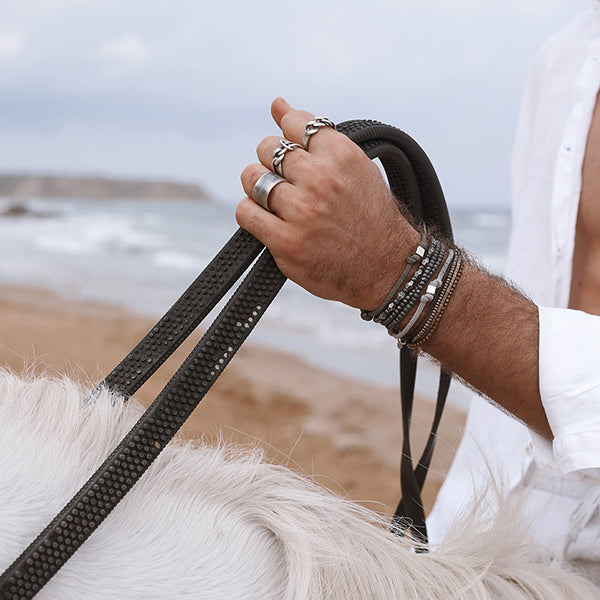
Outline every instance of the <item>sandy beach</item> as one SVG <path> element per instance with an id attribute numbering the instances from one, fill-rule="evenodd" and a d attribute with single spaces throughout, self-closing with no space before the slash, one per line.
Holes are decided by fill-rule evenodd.
<path id="1" fill-rule="evenodd" d="M 219 380 L 186 423 L 185 434 L 192 437 L 205 435 L 214 440 L 219 436 L 245 444 L 263 444 L 267 449 L 270 459 L 314 477 L 323 485 L 381 512 L 393 510 L 399 498 L 399 466 L 401 442 L 401 422 L 398 390 L 370 385 L 341 377 L 309 365 L 294 356 L 277 352 L 250 342 L 243 347 Z M 114 306 L 66 299 L 45 290 L 3 286 L 0 290 L 0 364 L 19 372 L 28 369 L 66 375 L 93 384 L 107 374 L 147 331 L 153 322 Z M 426 509 L 431 507 L 459 441 L 464 419 L 463 412 L 447 407 L 424 496 Z M 138 396 L 145 404 L 151 401 L 166 383 L 199 336 L 194 334 L 141 390 Z M 413 416 L 413 447 L 420 450 L 428 433 L 433 408 L 430 399 L 418 398 Z"/>

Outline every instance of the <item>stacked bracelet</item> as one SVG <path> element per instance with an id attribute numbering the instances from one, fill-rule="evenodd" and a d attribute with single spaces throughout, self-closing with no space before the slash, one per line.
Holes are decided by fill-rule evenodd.
<path id="1" fill-rule="evenodd" d="M 417 301 L 422 291 L 439 267 L 443 260 L 446 248 L 444 244 L 436 240 L 432 240 L 427 258 L 422 261 L 422 265 L 417 269 L 411 279 L 397 296 L 375 320 L 383 325 L 389 330 L 393 330 L 396 326 L 410 311 Z"/>
<path id="2" fill-rule="evenodd" d="M 406 267 L 398 280 L 382 304 L 374 311 L 361 311 L 361 316 L 367 320 L 372 319 L 385 326 L 390 334 L 398 340 L 398 345 L 418 346 L 429 339 L 437 327 L 452 295 L 462 271 L 463 262 L 461 252 L 455 248 L 446 249 L 445 244 L 433 238 L 428 239 L 424 234 L 414 254 L 408 257 Z M 416 306 L 416 310 L 404 326 L 399 326 Z M 415 269 L 407 283 L 406 281 L 413 267 Z"/>
<path id="3" fill-rule="evenodd" d="M 397 332 L 391 332 L 392 336 L 398 339 L 400 344 L 406 344 L 406 336 L 410 334 L 424 310 L 426 305 L 433 301 L 437 291 L 443 284 L 443 278 L 450 265 L 455 255 L 455 251 L 450 249 L 447 257 L 436 279 L 429 283 L 426 291 L 421 298 L 417 309 L 406 326 L 401 330 Z"/>
<path id="4" fill-rule="evenodd" d="M 438 297 L 423 325 L 419 324 L 414 335 L 406 341 L 407 345 L 415 347 L 423 343 L 431 337 L 437 327 L 455 289 L 463 269 L 463 262 L 461 252 L 457 251 L 448 271 L 447 275 L 444 281 Z"/>

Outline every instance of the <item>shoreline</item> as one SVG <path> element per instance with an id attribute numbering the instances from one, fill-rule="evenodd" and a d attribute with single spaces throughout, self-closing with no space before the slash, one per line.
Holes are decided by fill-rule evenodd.
<path id="1" fill-rule="evenodd" d="M 393 511 L 399 498 L 399 465 L 401 446 L 401 421 L 398 389 L 363 382 L 310 365 L 296 356 L 256 344 L 250 338 L 188 420 L 183 430 L 187 437 L 206 436 L 213 440 L 230 439 L 238 443 L 264 446 L 269 458 L 310 476 L 338 493 L 365 504 L 379 512 Z M 45 289 L 1 284 L 0 289 L 0 364 L 18 372 L 29 369 L 37 373 L 63 374 L 93 384 L 109 372 L 149 329 L 155 321 L 110 304 L 70 299 Z M 445 412 L 436 449 L 424 493 L 424 504 L 430 509 L 459 442 L 465 418 L 462 411 L 448 405 Z M 146 405 L 157 395 L 199 338 L 195 332 L 175 354 L 142 388 L 136 396 Z M 434 406 L 430 399 L 416 398 L 413 419 L 413 453 L 418 455 L 428 433 Z"/>

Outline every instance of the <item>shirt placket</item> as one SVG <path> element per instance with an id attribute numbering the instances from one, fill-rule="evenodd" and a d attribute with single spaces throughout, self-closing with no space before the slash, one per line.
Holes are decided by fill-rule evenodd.
<path id="1" fill-rule="evenodd" d="M 563 138 L 559 149 L 553 189 L 552 208 L 553 213 L 551 243 L 554 306 L 563 308 L 568 306 L 570 290 L 576 223 L 581 187 L 581 172 L 589 128 L 600 84 L 600 39 L 595 39 L 588 44 L 587 53 L 577 75 L 573 97 L 573 103 L 565 127 Z"/>

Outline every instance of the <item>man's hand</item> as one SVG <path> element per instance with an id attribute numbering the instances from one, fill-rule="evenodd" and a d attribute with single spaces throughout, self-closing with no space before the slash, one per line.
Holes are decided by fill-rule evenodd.
<path id="1" fill-rule="evenodd" d="M 310 138 L 309 153 L 302 148 L 287 152 L 282 164 L 286 181 L 276 186 L 269 196 L 270 214 L 251 199 L 254 186 L 258 179 L 271 168 L 273 153 L 282 139 L 274 136 L 265 138 L 258 146 L 257 152 L 260 163 L 249 165 L 242 174 L 241 179 L 247 197 L 239 204 L 236 215 L 238 223 L 267 246 L 284 274 L 315 295 L 367 310 L 375 309 L 387 294 L 404 266 L 406 257 L 414 251 L 420 236 L 401 214 L 377 166 L 346 136 L 328 127 L 323 127 Z M 310 113 L 293 109 L 281 97 L 272 102 L 272 115 L 282 131 L 284 138 L 297 143 L 301 142 L 307 122 L 315 117 Z"/>
<path id="2" fill-rule="evenodd" d="M 413 252 L 421 236 L 401 214 L 376 165 L 344 135 L 324 126 L 311 140 L 308 152 L 298 148 L 285 154 L 283 166 L 287 181 L 276 186 L 269 197 L 270 213 L 250 199 L 256 180 L 270 169 L 273 153 L 280 143 L 280 137 L 266 137 L 258 147 L 259 164 L 249 165 L 242 174 L 242 183 L 248 196 L 237 206 L 238 223 L 263 242 L 270 250 L 283 273 L 314 294 L 366 310 L 375 309 L 387 295 L 404 267 L 406 258 Z M 538 379 L 538 311 L 535 305 L 499 278 L 491 276 L 467 261 L 460 279 L 436 331 L 421 348 L 543 435 L 552 436 L 540 398 Z M 282 99 L 276 99 L 272 107 L 273 116 L 288 140 L 300 143 L 308 121 L 315 117 L 310 113 L 294 110 Z"/>

